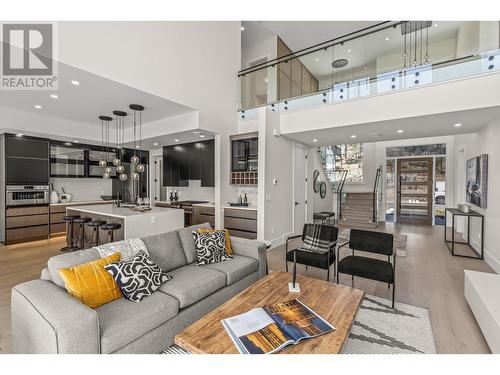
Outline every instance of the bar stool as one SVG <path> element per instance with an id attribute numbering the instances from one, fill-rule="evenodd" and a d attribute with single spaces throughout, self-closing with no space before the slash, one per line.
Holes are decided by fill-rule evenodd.
<path id="1" fill-rule="evenodd" d="M 90 247 L 94 247 L 99 245 L 99 227 L 106 223 L 106 221 L 104 220 L 92 220 L 87 223 L 87 226 L 91 228 L 92 229 L 91 236 L 89 244 Z"/>
<path id="2" fill-rule="evenodd" d="M 114 231 L 119 229 L 121 228 L 121 224 L 117 223 L 108 223 L 100 226 L 101 229 L 105 231 L 106 231 L 106 243 L 109 243 L 114 242 Z"/>
<path id="3" fill-rule="evenodd" d="M 59 250 L 63 252 L 68 252 L 77 250 L 77 248 L 74 243 L 73 231 L 74 229 L 74 219 L 79 218 L 79 216 L 75 215 L 68 215 L 63 217 L 63 219 L 66 223 L 66 240 L 67 246 L 64 247 Z"/>
<path id="4" fill-rule="evenodd" d="M 74 224 L 78 226 L 77 231 L 76 246 L 78 250 L 84 249 L 85 247 L 86 238 L 85 233 L 85 223 L 91 221 L 91 217 L 78 217 L 73 220 Z"/>

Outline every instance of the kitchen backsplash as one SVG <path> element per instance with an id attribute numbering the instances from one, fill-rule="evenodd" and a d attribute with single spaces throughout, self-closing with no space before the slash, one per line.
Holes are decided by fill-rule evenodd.
<path id="1" fill-rule="evenodd" d="M 243 187 L 239 186 L 241 187 L 234 187 L 233 189 L 234 193 L 233 202 L 238 202 L 238 197 L 241 193 L 242 199 L 243 199 L 245 192 L 247 195 L 247 199 L 249 204 L 253 206 L 257 206 L 257 187 Z"/>
<path id="2" fill-rule="evenodd" d="M 215 201 L 215 187 L 201 187 L 201 180 L 189 180 L 189 187 L 165 187 L 167 193 L 161 199 L 167 201 L 169 197 L 171 191 L 178 191 L 180 201 L 187 200 L 193 200 L 213 202 Z"/>
<path id="3" fill-rule="evenodd" d="M 82 201 L 99 200 L 101 195 L 112 195 L 112 180 L 106 180 L 102 178 L 51 178 L 51 183 L 53 184 L 54 188 L 58 194 L 62 193 L 62 187 L 67 193 L 72 194 L 72 201 Z"/>

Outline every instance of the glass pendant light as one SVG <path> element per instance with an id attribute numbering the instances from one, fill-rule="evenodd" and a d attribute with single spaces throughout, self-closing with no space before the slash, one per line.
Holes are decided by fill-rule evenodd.
<path id="1" fill-rule="evenodd" d="M 101 115 L 100 114 L 99 118 L 101 121 L 101 148 L 100 159 L 98 163 L 99 167 L 103 168 L 107 166 L 107 163 L 105 159 L 104 161 L 104 154 L 105 134 L 105 122 L 110 121 L 111 118 L 107 116 Z"/>
<path id="2" fill-rule="evenodd" d="M 101 121 L 101 133 L 102 137 L 101 152 L 101 157 L 98 164 L 101 168 L 105 168 L 103 175 L 103 178 L 107 179 L 111 177 L 111 169 L 108 165 L 109 137 L 109 124 L 112 119 L 112 117 L 102 115 L 98 117 Z M 103 156 L 106 149 L 106 157 Z"/>
<path id="3" fill-rule="evenodd" d="M 141 105 L 137 104 L 131 104 L 130 103 L 129 108 L 133 110 L 134 116 L 133 122 L 134 138 L 134 154 L 131 158 L 131 160 L 130 160 L 132 164 L 137 165 L 140 163 L 140 159 L 137 155 L 136 153 L 136 149 L 139 148 L 140 149 L 141 144 L 142 128 L 142 124 L 141 113 L 144 109 L 145 108 Z M 137 112 L 139 112 L 140 119 L 139 124 L 139 141 L 137 141 Z"/>
<path id="4" fill-rule="evenodd" d="M 126 181 L 128 178 L 127 174 L 124 173 L 125 169 L 122 161 L 124 137 L 125 116 L 127 116 L 127 112 L 116 110 L 112 112 L 116 116 L 117 130 L 117 144 L 119 159 L 117 156 L 113 161 L 113 165 L 115 165 L 117 174 L 120 181 Z"/>

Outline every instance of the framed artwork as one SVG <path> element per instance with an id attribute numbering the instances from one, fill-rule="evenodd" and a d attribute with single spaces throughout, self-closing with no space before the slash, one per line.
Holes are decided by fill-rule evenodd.
<path id="1" fill-rule="evenodd" d="M 466 164 L 466 201 L 479 207 L 483 208 L 487 208 L 487 195 L 488 173 L 488 154 L 484 154 L 468 160 Z"/>

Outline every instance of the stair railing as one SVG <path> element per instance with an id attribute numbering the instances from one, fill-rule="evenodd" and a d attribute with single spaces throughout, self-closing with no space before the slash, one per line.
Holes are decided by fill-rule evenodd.
<path id="1" fill-rule="evenodd" d="M 339 182 L 337 186 L 336 192 L 337 198 L 337 224 L 342 218 L 342 208 L 344 195 L 343 190 L 345 182 L 347 177 L 348 171 L 346 170 L 340 170 L 339 173 L 340 173 L 340 177 Z"/>
<path id="2" fill-rule="evenodd" d="M 377 169 L 375 179 L 373 190 L 373 195 L 372 199 L 373 203 L 373 221 L 374 223 L 378 223 L 378 218 L 379 194 L 379 187 L 381 186 L 381 182 L 382 166 L 380 165 Z"/>

